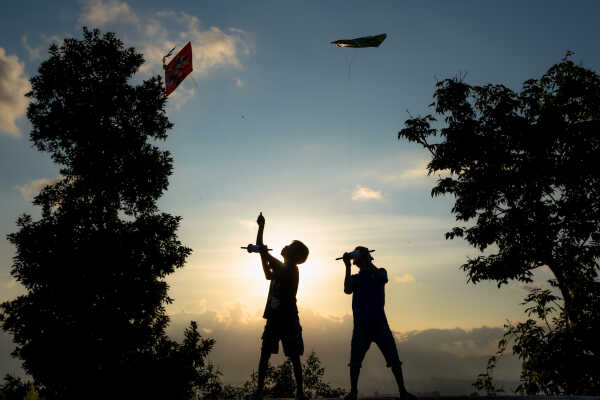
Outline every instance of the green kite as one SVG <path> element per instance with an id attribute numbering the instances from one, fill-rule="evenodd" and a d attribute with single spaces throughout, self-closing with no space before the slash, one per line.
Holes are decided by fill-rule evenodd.
<path id="1" fill-rule="evenodd" d="M 361 37 L 352 39 L 342 39 L 330 42 L 332 44 L 334 44 L 339 47 L 352 47 L 356 48 L 373 47 L 377 47 L 384 41 L 388 34 L 384 33 L 378 35 Z"/>

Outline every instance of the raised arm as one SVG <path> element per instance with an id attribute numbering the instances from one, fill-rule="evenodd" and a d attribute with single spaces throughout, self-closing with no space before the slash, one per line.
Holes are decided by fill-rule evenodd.
<path id="1" fill-rule="evenodd" d="M 263 239 L 264 229 L 265 223 L 265 219 L 261 212 L 257 219 L 258 229 L 256 241 L 256 246 L 264 246 Z M 270 280 L 272 277 L 272 271 L 270 267 L 269 268 L 269 263 L 266 257 L 264 256 L 262 250 L 260 253 L 262 265 L 266 280 Z"/>
<path id="2" fill-rule="evenodd" d="M 257 219 L 258 229 L 256 243 L 257 246 L 262 246 L 263 244 L 263 235 L 264 231 L 265 219 L 261 211 Z"/>
<path id="3" fill-rule="evenodd" d="M 260 251 L 261 261 L 266 280 L 271 280 L 273 276 L 274 271 L 278 269 L 282 266 L 282 263 L 274 257 L 269 254 L 267 250 L 267 246 L 264 246 L 263 239 L 265 220 L 264 216 L 260 213 L 257 219 L 258 229 L 256 243 L 257 246 L 262 246 L 263 250 Z"/>
<path id="4" fill-rule="evenodd" d="M 348 294 L 352 294 L 353 290 L 352 291 L 351 276 L 351 266 L 349 252 L 348 254 L 347 252 L 343 254 L 343 260 L 345 265 L 346 273 L 345 271 L 344 288 L 344 293 Z"/>

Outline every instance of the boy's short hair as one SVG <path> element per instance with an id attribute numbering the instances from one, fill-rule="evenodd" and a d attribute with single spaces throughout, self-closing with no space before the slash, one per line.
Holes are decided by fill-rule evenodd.
<path id="1" fill-rule="evenodd" d="M 293 240 L 292 244 L 294 248 L 293 254 L 294 260 L 297 264 L 301 264 L 305 262 L 309 254 L 309 250 L 305 244 L 298 240 Z"/>

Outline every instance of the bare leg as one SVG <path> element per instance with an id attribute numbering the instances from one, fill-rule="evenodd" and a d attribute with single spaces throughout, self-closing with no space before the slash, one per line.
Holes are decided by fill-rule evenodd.
<path id="1" fill-rule="evenodd" d="M 400 394 L 406 392 L 403 375 L 401 367 L 401 365 L 398 365 L 391 368 L 397 384 L 398 388 Z"/>
<path id="2" fill-rule="evenodd" d="M 261 352 L 258 370 L 258 376 L 256 396 L 258 398 L 262 398 L 262 395 L 264 387 L 264 383 L 269 361 L 271 354 L 269 350 L 263 349 Z"/>
<path id="3" fill-rule="evenodd" d="M 391 368 L 397 383 L 398 388 L 401 400 L 409 400 L 417 398 L 407 391 L 405 387 L 401 364 L 398 365 Z"/>
<path id="4" fill-rule="evenodd" d="M 357 397 L 358 392 L 357 390 L 357 386 L 360 373 L 360 367 L 352 366 L 350 368 L 350 376 L 351 390 L 349 394 L 345 397 L 345 399 L 350 400 L 355 400 Z"/>
<path id="5" fill-rule="evenodd" d="M 296 384 L 296 399 L 303 399 L 304 397 L 302 367 L 299 354 L 294 356 L 290 357 L 293 367 Z"/>

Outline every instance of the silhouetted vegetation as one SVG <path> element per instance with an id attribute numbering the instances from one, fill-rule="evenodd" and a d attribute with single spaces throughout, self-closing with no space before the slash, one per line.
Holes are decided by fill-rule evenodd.
<path id="1" fill-rule="evenodd" d="M 305 395 L 311 398 L 321 397 L 326 398 L 334 398 L 341 397 L 347 393 L 344 389 L 337 387 L 332 387 L 330 384 L 323 381 L 325 370 L 315 352 L 313 351 L 302 364 L 304 391 Z M 292 364 L 288 359 L 280 365 L 276 367 L 269 365 L 266 373 L 264 391 L 264 395 L 268 397 L 279 398 L 290 398 L 295 396 L 296 390 Z M 231 386 L 225 387 L 224 393 L 226 394 L 225 398 L 240 398 L 249 393 L 254 393 L 257 387 L 258 376 L 257 372 L 253 372 L 247 381 L 239 388 Z"/>
<path id="2" fill-rule="evenodd" d="M 83 40 L 68 38 L 59 46 L 50 46 L 50 58 L 41 64 L 37 75 L 31 79 L 30 103 L 27 114 L 32 126 L 30 138 L 36 149 L 48 153 L 60 167 L 61 180 L 43 189 L 33 202 L 42 209 L 41 218 L 36 221 L 27 214 L 18 219 L 19 230 L 7 237 L 16 248 L 11 275 L 24 286 L 26 294 L 0 305 L 2 328 L 11 333 L 16 346 L 13 355 L 23 360 L 23 367 L 46 399 L 100 398 L 189 399 L 213 381 L 216 370 L 204 361 L 215 341 L 202 338 L 194 322 L 186 329 L 183 344 L 170 340 L 164 332 L 169 321 L 164 308 L 171 300 L 167 294 L 168 286 L 164 279 L 183 265 L 191 250 L 181 244 L 176 235 L 181 218 L 157 211 L 156 202 L 167 188 L 173 165 L 172 155 L 154 145 L 153 141 L 166 139 L 166 133 L 172 126 L 165 113 L 166 98 L 160 77 L 153 77 L 136 85 L 132 83 L 133 76 L 144 61 L 140 53 L 128 48 L 112 33 L 103 34 L 83 28 Z"/>
<path id="3" fill-rule="evenodd" d="M 600 324 L 600 289 L 597 280 L 599 267 L 600 245 L 600 76 L 595 72 L 573 64 L 570 51 L 561 62 L 553 66 L 539 79 L 527 80 L 519 94 L 502 85 L 471 86 L 460 79 L 448 79 L 438 82 L 432 105 L 444 123 L 438 129 L 434 115 L 408 119 L 398 136 L 421 145 L 430 152 L 429 174 L 442 174 L 432 192 L 433 196 L 448 194 L 456 197 L 452 212 L 463 225 L 454 228 L 445 235 L 447 239 L 462 237 L 483 253 L 461 266 L 473 284 L 486 280 L 496 281 L 499 287 L 511 281 L 532 283 L 533 270 L 546 266 L 555 277 L 548 281 L 554 290 L 532 288 L 525 301 L 528 318 L 526 322 L 506 325 L 506 335 L 499 344 L 499 353 L 489 361 L 487 373 L 480 375 L 479 389 L 493 391 L 490 372 L 508 344 L 523 361 L 519 391 L 523 393 L 572 394 L 600 394 L 600 345 L 593 333 Z"/>
<path id="4" fill-rule="evenodd" d="M 4 381 L 0 387 L 0 400 L 23 400 L 27 394 L 28 390 L 29 382 L 24 382 L 21 378 L 15 377 L 9 374 L 5 374 Z"/>

